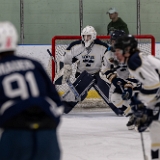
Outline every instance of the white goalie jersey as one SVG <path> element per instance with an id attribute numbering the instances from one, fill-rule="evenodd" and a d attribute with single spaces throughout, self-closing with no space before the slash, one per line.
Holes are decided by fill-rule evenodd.
<path id="1" fill-rule="evenodd" d="M 82 73 L 84 70 L 91 74 L 93 74 L 99 72 L 101 67 L 103 57 L 105 53 L 108 49 L 108 45 L 105 43 L 97 39 L 96 39 L 92 45 L 91 43 L 91 46 L 87 48 L 84 45 L 83 41 L 79 40 L 79 41 L 72 42 L 68 48 L 66 50 L 64 56 L 64 64 L 68 64 L 70 65 L 76 61 L 78 61 L 77 66 L 77 72 Z"/>

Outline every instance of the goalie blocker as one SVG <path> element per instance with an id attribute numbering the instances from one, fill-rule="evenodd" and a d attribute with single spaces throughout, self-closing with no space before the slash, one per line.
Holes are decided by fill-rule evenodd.
<path id="1" fill-rule="evenodd" d="M 91 87 L 94 87 L 95 89 L 98 93 L 109 106 L 117 115 L 121 115 L 123 114 L 121 110 L 115 107 L 113 103 L 110 102 L 108 98 L 109 96 L 109 92 L 110 86 L 100 78 L 98 73 L 93 75 L 91 75 L 87 72 L 86 71 L 82 72 L 73 84 L 73 85 L 77 91 L 80 97 L 78 98 L 82 101 L 86 98 L 87 94 Z M 73 94 L 74 94 L 72 90 L 68 90 L 62 97 L 63 102 L 65 107 L 64 113 L 69 113 L 75 106 L 79 101 L 76 101 L 76 99 L 73 99 Z M 74 97 L 76 96 L 75 94 Z"/>

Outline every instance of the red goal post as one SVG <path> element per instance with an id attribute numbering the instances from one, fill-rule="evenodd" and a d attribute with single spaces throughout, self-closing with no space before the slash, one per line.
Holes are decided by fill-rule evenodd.
<path id="1" fill-rule="evenodd" d="M 155 39 L 153 35 L 134 35 L 135 37 L 138 41 L 140 45 L 139 47 L 141 51 L 142 50 L 147 53 L 149 53 L 155 56 Z M 76 40 L 80 40 L 81 38 L 81 36 L 69 35 L 64 36 L 60 35 L 59 35 L 52 37 L 52 54 L 55 59 L 56 59 L 57 53 L 56 54 L 58 44 L 55 42 L 60 41 L 62 41 L 64 45 L 65 44 L 64 40 L 65 41 L 71 41 L 69 42 Z M 54 61 L 52 61 L 51 71 L 52 73 L 51 72 L 52 77 L 52 81 L 54 81 L 56 67 Z M 105 40 L 110 39 L 110 36 L 97 36 L 97 38 L 101 40 Z M 65 43 L 67 44 L 67 45 L 70 43 Z"/>

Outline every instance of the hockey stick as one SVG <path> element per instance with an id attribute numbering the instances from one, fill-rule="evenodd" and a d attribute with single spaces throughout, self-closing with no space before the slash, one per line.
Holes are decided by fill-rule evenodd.
<path id="1" fill-rule="evenodd" d="M 144 160 L 148 160 L 147 155 L 146 157 L 144 144 L 143 135 L 141 131 L 140 135 L 141 137 L 142 149 Z M 124 92 L 124 89 L 123 89 L 120 81 L 118 81 L 118 84 L 122 92 Z"/>
<path id="2" fill-rule="evenodd" d="M 80 28 L 80 36 L 83 28 L 83 0 L 79 0 L 79 14 Z"/>
<path id="3" fill-rule="evenodd" d="M 109 106 L 116 114 L 117 115 L 121 116 L 123 113 L 120 109 L 119 109 L 111 102 L 110 101 L 108 98 L 108 96 L 107 98 L 96 84 L 94 84 L 94 87 L 97 91 L 103 98 L 104 100 Z"/>
<path id="4" fill-rule="evenodd" d="M 81 99 L 80 95 L 79 94 L 73 85 L 70 80 L 67 80 L 66 82 L 68 85 L 70 89 L 73 93 L 75 95 L 76 101 L 80 101 Z M 51 53 L 49 49 L 47 49 L 47 51 L 52 58 L 52 59 L 55 63 L 56 61 L 54 57 Z"/>
<path id="5" fill-rule="evenodd" d="M 142 132 L 140 133 L 141 137 L 142 149 L 144 160 L 148 160 L 148 158 L 145 153 L 145 149 L 144 144 L 143 136 Z"/>

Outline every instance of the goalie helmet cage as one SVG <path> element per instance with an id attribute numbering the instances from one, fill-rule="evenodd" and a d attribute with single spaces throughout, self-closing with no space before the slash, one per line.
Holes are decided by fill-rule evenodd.
<path id="1" fill-rule="evenodd" d="M 65 49 L 72 41 L 76 40 L 80 40 L 81 38 L 81 36 L 73 36 L 67 35 L 69 36 L 54 36 L 52 39 L 52 54 L 56 61 L 60 60 L 59 59 L 58 57 L 61 55 L 62 57 L 65 50 Z M 138 41 L 138 48 L 142 51 L 148 54 L 153 54 L 151 55 L 155 56 L 155 40 L 154 36 L 150 35 L 134 35 L 135 37 Z M 56 64 L 52 59 L 51 73 L 52 71 L 51 76 L 53 82 L 56 75 Z M 107 41 L 106 40 L 110 39 L 110 36 L 97 36 L 97 38 L 103 41 L 103 40 Z"/>

